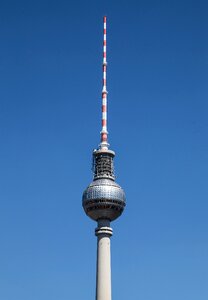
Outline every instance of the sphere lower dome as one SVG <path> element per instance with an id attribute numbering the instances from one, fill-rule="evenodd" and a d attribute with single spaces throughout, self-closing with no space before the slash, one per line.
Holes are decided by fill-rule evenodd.
<path id="1" fill-rule="evenodd" d="M 108 219 L 112 221 L 119 217 L 122 213 L 124 209 L 125 205 L 125 194 L 122 188 L 116 183 L 112 179 L 98 179 L 93 181 L 86 189 L 83 194 L 82 200 L 82 204 L 86 214 L 91 218 L 96 221 L 100 219 Z"/>

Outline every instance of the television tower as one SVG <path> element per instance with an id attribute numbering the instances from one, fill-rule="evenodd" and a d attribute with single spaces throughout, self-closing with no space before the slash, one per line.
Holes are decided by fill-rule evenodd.
<path id="1" fill-rule="evenodd" d="M 106 45 L 106 15 L 103 21 L 104 22 L 103 43 L 103 78 L 102 101 L 102 120 L 101 141 L 99 145 L 99 148 L 93 151 L 93 169 L 94 177 L 92 182 L 83 193 L 82 204 L 86 214 L 92 219 L 97 222 L 97 227 L 95 230 L 95 234 L 97 237 L 97 258 L 96 281 L 96 300 L 111 300 L 111 270 L 110 247 L 110 238 L 112 235 L 113 231 L 110 226 L 110 222 L 118 218 L 123 212 L 125 205 L 125 195 L 123 190 L 115 181 L 113 161 L 116 152 L 109 150 L 107 124 L 107 99 L 106 76 L 107 66 Z"/>

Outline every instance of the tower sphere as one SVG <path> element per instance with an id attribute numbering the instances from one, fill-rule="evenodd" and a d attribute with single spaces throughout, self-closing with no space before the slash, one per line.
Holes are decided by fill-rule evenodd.
<path id="1" fill-rule="evenodd" d="M 125 195 L 123 190 L 117 183 L 110 179 L 103 178 L 99 179 L 93 181 L 87 188 L 83 193 L 82 202 L 85 213 L 91 218 L 96 221 L 100 219 L 107 219 L 112 221 L 119 217 L 122 213 L 124 209 L 125 205 Z"/>
<path id="2" fill-rule="evenodd" d="M 92 183 L 87 187 L 83 194 L 82 200 L 82 204 L 86 214 L 91 218 L 96 221 L 102 219 L 106 219 L 112 221 L 119 217 L 122 213 L 124 209 L 125 205 L 125 194 L 123 190 L 115 181 L 114 168 L 113 163 L 113 159 L 115 155 L 114 151 L 107 149 L 98 149 L 93 152 L 93 165 L 94 179 Z"/>

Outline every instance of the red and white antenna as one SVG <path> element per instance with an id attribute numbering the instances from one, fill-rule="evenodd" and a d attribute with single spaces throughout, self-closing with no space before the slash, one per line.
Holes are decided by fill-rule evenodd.
<path id="1" fill-rule="evenodd" d="M 106 16 L 104 16 L 103 21 L 103 26 L 104 24 L 103 31 L 103 80 L 102 99 L 102 122 L 101 139 L 100 148 L 103 149 L 108 149 L 109 146 L 108 141 L 107 121 L 107 97 L 106 78 L 107 64 L 106 45 L 107 47 L 106 38 L 106 32 L 107 34 L 106 27 Z"/>

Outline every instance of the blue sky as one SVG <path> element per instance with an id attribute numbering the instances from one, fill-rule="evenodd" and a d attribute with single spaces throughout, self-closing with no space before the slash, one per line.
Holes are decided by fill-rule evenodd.
<path id="1" fill-rule="evenodd" d="M 108 64 L 109 136 L 111 148 L 116 151 L 115 165 L 118 183 L 126 190 L 127 206 L 123 216 L 113 223 L 114 235 L 112 239 L 112 271 L 113 299 L 172 300 L 208 300 L 208 294 L 208 220 L 207 216 L 208 202 L 208 141 L 207 137 L 208 125 L 207 83 L 208 75 L 208 40 L 207 1 L 48 1 L 9 1 L 0 2 L 0 87 L 0 274 L 0 300 L 39 300 L 94 299 L 95 281 L 96 239 L 93 234 L 96 224 L 85 216 L 81 204 L 82 192 L 91 181 L 91 152 L 99 144 L 101 124 L 102 34 L 102 17 L 108 15 Z"/>

